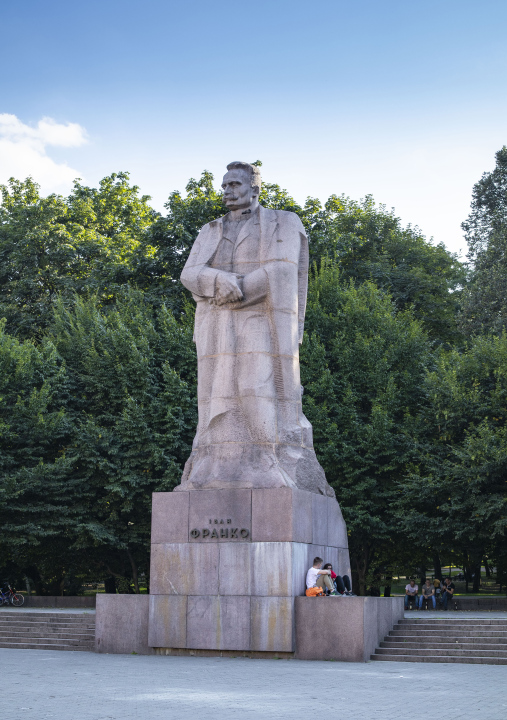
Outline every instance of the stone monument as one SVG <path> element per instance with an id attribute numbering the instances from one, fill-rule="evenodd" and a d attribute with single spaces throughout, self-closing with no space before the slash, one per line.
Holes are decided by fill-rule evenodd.
<path id="1" fill-rule="evenodd" d="M 195 241 L 180 279 L 196 301 L 195 336 L 198 361 L 198 425 L 191 455 L 187 461 L 180 486 L 171 493 L 155 493 L 153 499 L 150 599 L 148 645 L 160 653 L 191 651 L 293 654 L 295 639 L 294 597 L 304 593 L 306 571 L 318 554 L 344 574 L 350 572 L 346 529 L 336 498 L 314 453 L 311 425 L 303 414 L 298 352 L 303 336 L 308 276 L 308 238 L 296 213 L 263 208 L 258 202 L 261 180 L 258 168 L 242 161 L 228 164 L 222 186 L 228 214 L 204 226 Z"/>

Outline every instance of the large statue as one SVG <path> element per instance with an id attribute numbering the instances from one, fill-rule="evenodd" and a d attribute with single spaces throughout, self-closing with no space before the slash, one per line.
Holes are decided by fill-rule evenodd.
<path id="1" fill-rule="evenodd" d="M 335 496 L 314 453 L 311 426 L 302 411 L 298 345 L 302 343 L 308 279 L 308 241 L 301 221 L 295 213 L 264 208 L 258 204 L 261 181 L 259 169 L 245 162 L 231 162 L 223 180 L 224 202 L 230 213 L 204 226 L 197 237 L 181 276 L 182 284 L 191 291 L 196 302 L 195 338 L 198 360 L 198 426 L 191 455 L 187 461 L 179 490 L 219 488 L 276 488 L 286 486 Z"/>

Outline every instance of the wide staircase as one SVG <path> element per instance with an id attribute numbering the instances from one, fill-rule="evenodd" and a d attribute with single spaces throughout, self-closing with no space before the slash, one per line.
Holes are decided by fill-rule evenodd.
<path id="1" fill-rule="evenodd" d="M 14 611 L 0 611 L 0 648 L 57 650 L 94 651 L 95 623 L 95 614 L 34 612 L 28 610 Z"/>
<path id="2" fill-rule="evenodd" d="M 507 618 L 464 618 L 460 617 L 446 618 L 433 618 L 428 612 L 428 618 L 405 618 L 398 623 L 371 656 L 371 660 L 384 661 L 494 664 L 507 665 Z"/>

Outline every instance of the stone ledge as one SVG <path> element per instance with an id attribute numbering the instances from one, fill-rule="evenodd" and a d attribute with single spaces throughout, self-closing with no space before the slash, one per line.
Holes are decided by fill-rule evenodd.
<path id="1" fill-rule="evenodd" d="M 404 615 L 403 598 L 345 597 L 295 597 L 296 644 L 296 658 L 306 660 L 332 660 L 352 662 L 367 662 L 378 644 Z"/>
<path id="2" fill-rule="evenodd" d="M 97 600 L 95 624 L 95 651 L 99 653 L 132 654 L 152 655 L 154 651 L 148 644 L 149 595 L 113 594 L 97 595 Z"/>

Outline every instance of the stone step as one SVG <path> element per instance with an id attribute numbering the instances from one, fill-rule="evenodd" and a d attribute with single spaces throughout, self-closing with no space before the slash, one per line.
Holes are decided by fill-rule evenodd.
<path id="1" fill-rule="evenodd" d="M 50 613 L 23 611 L 19 612 L 0 612 L 0 647 L 15 649 L 50 649 L 59 650 L 90 651 L 94 650 L 95 630 L 95 614 L 55 613 Z"/>
<path id="2" fill-rule="evenodd" d="M 80 620 L 76 622 L 64 621 L 60 621 L 53 619 L 45 621 L 39 620 L 31 620 L 23 618 L 22 619 L 5 621 L 6 620 L 0 620 L 0 627 L 7 627 L 16 625 L 31 626 L 40 626 L 55 625 L 69 627 L 95 625 L 94 620 Z"/>
<path id="3" fill-rule="evenodd" d="M 33 611 L 28 609 L 16 610 L 12 610 L 8 610 L 0 611 L 0 619 L 14 619 L 22 617 L 28 618 L 57 619 L 68 619 L 75 620 L 96 617 L 94 612 L 71 613 L 57 612 L 41 612 Z"/>
<path id="4" fill-rule="evenodd" d="M 35 616 L 28 613 L 20 613 L 13 613 L 9 615 L 5 614 L 0 616 L 0 622 L 4 623 L 9 622 L 62 622 L 66 623 L 95 622 L 95 616 L 91 614 L 87 616 L 66 617 L 62 617 L 58 615 L 50 615 L 48 614 Z"/>
<path id="5" fill-rule="evenodd" d="M 24 622 L 14 623 L 6 623 L 0 622 L 0 632 L 16 627 L 17 628 L 26 628 L 35 631 L 38 629 L 53 628 L 63 629 L 67 628 L 72 629 L 94 628 L 96 623 L 77 623 L 73 624 L 65 623 L 56 623 L 52 622 L 48 623 L 28 623 Z"/>
<path id="6" fill-rule="evenodd" d="M 482 624 L 486 623 L 489 625 L 498 623 L 505 625 L 507 621 L 504 617 L 488 617 L 486 613 L 486 617 L 463 617 L 463 615 L 456 616 L 454 615 L 446 615 L 446 617 L 435 617 L 432 610 L 426 617 L 405 617 L 398 621 L 400 625 L 404 625 L 406 623 L 422 623 L 426 622 L 439 623 L 448 623 L 473 624 L 478 623 Z"/>
<path id="7" fill-rule="evenodd" d="M 55 632 L 48 632 L 47 630 L 29 631 L 21 631 L 10 627 L 9 631 L 1 632 L 0 634 L 0 638 L 11 637 L 21 637 L 38 638 L 40 637 L 63 638 L 71 637 L 81 639 L 87 639 L 94 638 L 95 634 L 93 630 L 88 632 L 75 632 L 75 633 L 67 631 Z"/>
<path id="8" fill-rule="evenodd" d="M 435 657 L 427 656 L 403 655 L 389 654 L 379 654 L 375 653 L 370 656 L 370 660 L 377 661 L 406 662 L 422 662 L 445 663 L 489 664 L 503 665 L 507 665 L 507 658 L 467 656 L 439 656 Z"/>
<path id="9" fill-rule="evenodd" d="M 55 650 L 78 651 L 94 651 L 94 643 L 73 645 L 69 644 L 48 644 L 25 642 L 7 642 L 0 638 L 0 648 L 20 649 L 43 650 Z"/>
<path id="10" fill-rule="evenodd" d="M 436 630 L 404 629 L 402 630 L 396 628 L 390 631 L 389 635 L 393 637 L 408 637 L 406 636 L 425 638 L 444 638 L 449 637 L 453 638 L 468 637 L 486 637 L 507 638 L 507 631 L 493 630 L 477 630 L 469 631 L 465 630 L 443 629 L 437 632 Z"/>
<path id="11" fill-rule="evenodd" d="M 0 642 L 28 642 L 34 644 L 88 644 L 94 641 L 94 636 L 88 636 L 84 637 L 67 635 L 63 637 L 50 637 L 44 636 L 40 637 L 36 637 L 24 635 L 23 636 L 11 635 L 5 635 L 0 637 Z"/>
<path id="12" fill-rule="evenodd" d="M 499 650 L 492 650 L 489 648 L 486 650 L 479 650 L 475 648 L 473 650 L 457 649 L 418 648 L 412 649 L 403 647 L 401 648 L 378 648 L 375 654 L 408 655 L 422 657 L 431 656 L 438 657 L 442 656 L 457 657 L 465 657 L 469 656 L 482 657 L 502 657 L 507 659 L 507 652 L 505 649 Z"/>
<path id="13" fill-rule="evenodd" d="M 507 621 L 502 618 L 429 618 L 403 618 L 384 639 L 371 657 L 372 660 L 417 662 L 444 662 L 486 664 L 507 664 Z"/>
<path id="14" fill-rule="evenodd" d="M 507 629 L 507 622 L 497 623 L 489 623 L 473 622 L 465 623 L 458 621 L 454 622 L 438 623 L 427 621 L 429 622 L 422 622 L 418 623 L 414 622 L 400 622 L 399 626 L 404 628 L 408 627 L 419 628 L 443 628 L 441 627 L 450 628 L 459 627 L 468 629 L 469 628 L 484 628 Z"/>
<path id="15" fill-rule="evenodd" d="M 499 644 L 494 642 L 493 638 L 491 642 L 431 642 L 417 642 L 415 639 L 410 641 L 398 641 L 387 639 L 380 643 L 380 647 L 407 648 L 424 648 L 447 649 L 476 649 L 481 650 L 492 649 L 507 652 L 507 643 Z"/>
<path id="16" fill-rule="evenodd" d="M 452 655 L 467 654 L 480 656 L 484 654 L 494 657 L 507 656 L 507 648 L 496 645 L 469 645 L 465 643 L 454 645 L 446 643 L 443 645 L 429 645 L 422 647 L 413 643 L 389 643 L 384 640 L 380 645 L 375 652 L 379 653 L 383 652 L 392 653 L 405 653 L 408 655 L 429 655 L 433 653 L 437 655 Z"/>

